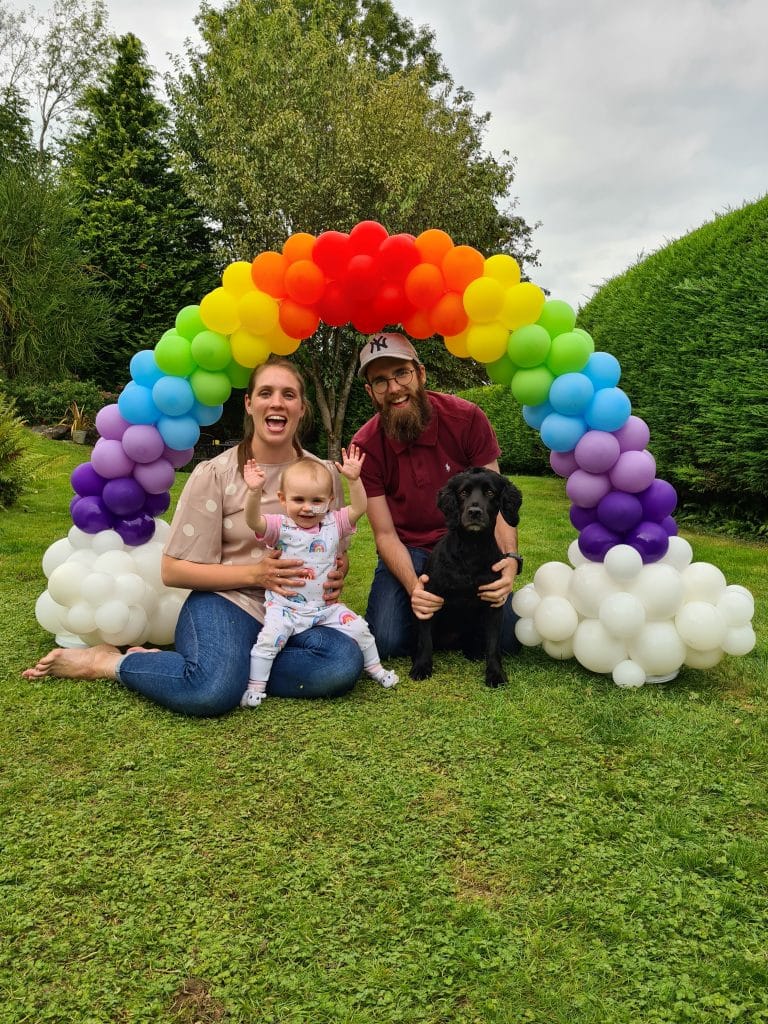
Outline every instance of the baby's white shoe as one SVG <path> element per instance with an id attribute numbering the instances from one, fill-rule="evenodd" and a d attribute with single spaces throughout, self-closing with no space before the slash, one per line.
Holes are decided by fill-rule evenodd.
<path id="1" fill-rule="evenodd" d="M 384 675 L 377 680 L 383 688 L 394 688 L 399 683 L 399 677 L 394 671 L 390 670 L 384 673 Z"/>
<path id="2" fill-rule="evenodd" d="M 243 695 L 240 702 L 240 706 L 244 708 L 254 708 L 259 707 L 266 698 L 266 693 L 247 689 Z"/>

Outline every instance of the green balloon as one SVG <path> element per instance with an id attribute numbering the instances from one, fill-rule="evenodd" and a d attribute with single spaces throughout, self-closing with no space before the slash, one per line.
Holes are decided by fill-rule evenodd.
<path id="1" fill-rule="evenodd" d="M 508 344 L 508 352 L 510 359 L 522 368 L 530 368 L 540 365 L 547 357 L 551 344 L 551 337 L 545 328 L 537 324 L 520 327 L 511 334 Z"/>
<path id="2" fill-rule="evenodd" d="M 569 372 L 577 372 L 583 369 L 594 349 L 594 343 L 586 332 L 570 331 L 559 335 L 553 339 L 549 355 L 546 360 L 546 365 L 556 377 Z"/>
<path id="3" fill-rule="evenodd" d="M 534 368 L 517 370 L 511 383 L 511 391 L 515 398 L 523 405 L 537 405 L 547 400 L 550 388 L 554 379 L 553 375 L 545 366 L 539 366 Z"/>
<path id="4" fill-rule="evenodd" d="M 206 326 L 201 319 L 199 312 L 199 305 L 190 305 L 181 309 L 176 317 L 175 323 L 176 331 L 190 341 L 200 332 L 206 330 Z"/>
<path id="5" fill-rule="evenodd" d="M 157 366 L 167 374 L 184 377 L 189 375 L 197 366 L 192 356 L 190 342 L 175 331 L 171 330 L 164 333 L 154 350 L 154 356 Z"/>
<path id="6" fill-rule="evenodd" d="M 209 371 L 202 369 L 197 369 L 191 375 L 189 379 L 193 391 L 198 401 L 207 406 L 215 406 L 224 403 L 229 397 L 232 387 L 230 380 L 226 373 Z"/>
<path id="7" fill-rule="evenodd" d="M 490 380 L 494 383 L 508 386 L 511 382 L 517 368 L 511 360 L 506 356 L 502 356 L 499 360 L 485 365 L 486 371 Z"/>
<path id="8" fill-rule="evenodd" d="M 563 333 L 572 331 L 576 322 L 576 313 L 570 305 L 562 300 L 546 300 L 537 323 L 545 328 L 552 339 Z"/>
<path id="9" fill-rule="evenodd" d="M 241 365 L 233 360 L 226 366 L 224 371 L 227 375 L 233 388 L 243 389 L 247 388 L 252 371 L 252 369 Z"/>
<path id="10" fill-rule="evenodd" d="M 191 350 L 192 356 L 201 368 L 211 371 L 216 371 L 224 369 L 232 359 L 230 344 L 227 336 L 208 330 L 203 330 L 195 336 L 191 343 Z"/>

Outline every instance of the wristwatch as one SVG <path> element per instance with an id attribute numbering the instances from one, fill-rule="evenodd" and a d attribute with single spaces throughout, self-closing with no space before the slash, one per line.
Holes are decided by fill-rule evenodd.
<path id="1" fill-rule="evenodd" d="M 513 559 L 517 562 L 518 570 L 518 575 L 522 572 L 524 561 L 523 563 L 523 558 L 519 553 L 510 551 L 502 554 L 502 558 L 508 558 Z"/>

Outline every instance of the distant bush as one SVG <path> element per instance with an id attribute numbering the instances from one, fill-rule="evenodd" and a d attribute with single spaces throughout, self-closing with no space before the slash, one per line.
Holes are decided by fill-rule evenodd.
<path id="1" fill-rule="evenodd" d="M 5 509 L 15 504 L 29 483 L 33 480 L 40 457 L 33 452 L 31 436 L 25 428 L 23 419 L 18 415 L 14 401 L 0 389 L 0 508 Z"/>
<path id="2" fill-rule="evenodd" d="M 522 418 L 521 407 L 511 394 L 509 388 L 501 385 L 494 385 L 486 387 L 477 387 L 459 392 L 460 397 L 475 403 L 486 413 L 496 433 L 502 453 L 499 462 L 501 470 L 508 474 L 540 475 L 550 472 L 547 450 L 540 440 L 538 433 L 530 428 Z"/>
<path id="3" fill-rule="evenodd" d="M 44 384 L 15 381 L 3 381 L 3 388 L 15 401 L 18 412 L 30 425 L 56 424 L 66 419 L 68 410 L 74 401 L 91 421 L 102 407 L 116 400 L 116 395 L 104 391 L 91 381 L 83 381 L 68 378 Z"/>
<path id="4" fill-rule="evenodd" d="M 657 475 L 670 481 L 678 490 L 684 511 L 692 510 L 711 521 L 741 522 L 752 533 L 768 533 L 768 346 L 765 339 L 768 322 L 768 196 L 722 216 L 669 245 L 605 285 L 580 312 L 578 323 L 594 337 L 597 348 L 613 353 L 622 363 L 622 386 L 632 401 L 633 412 L 645 419 L 651 429 L 650 449 L 657 460 Z"/>

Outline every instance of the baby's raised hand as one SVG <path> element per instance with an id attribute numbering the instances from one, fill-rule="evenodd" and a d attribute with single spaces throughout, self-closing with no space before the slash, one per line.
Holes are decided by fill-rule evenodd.
<path id="1" fill-rule="evenodd" d="M 358 446 L 351 443 L 349 449 L 342 448 L 342 463 L 336 462 L 336 465 L 340 473 L 349 480 L 357 480 L 360 476 L 362 467 L 365 457 L 365 453 L 361 452 Z"/>
<path id="2" fill-rule="evenodd" d="M 250 491 L 260 491 L 263 487 L 266 477 L 265 471 L 254 459 L 246 460 L 243 470 L 243 474 L 245 482 Z"/>

